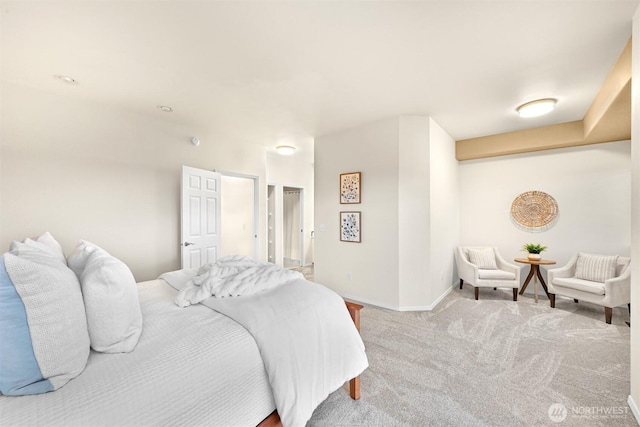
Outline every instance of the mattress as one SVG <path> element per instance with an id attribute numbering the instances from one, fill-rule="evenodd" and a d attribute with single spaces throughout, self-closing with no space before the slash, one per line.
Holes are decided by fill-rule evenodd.
<path id="1" fill-rule="evenodd" d="M 240 324 L 200 304 L 186 310 L 177 307 L 174 302 L 177 291 L 161 280 L 138 283 L 143 320 L 143 332 L 135 349 L 132 353 L 110 354 L 91 352 L 87 365 L 83 373 L 55 392 L 28 396 L 0 396 L 0 425 L 5 426 L 189 426 L 255 426 L 275 410 L 273 397 L 261 357 L 253 337 Z"/>

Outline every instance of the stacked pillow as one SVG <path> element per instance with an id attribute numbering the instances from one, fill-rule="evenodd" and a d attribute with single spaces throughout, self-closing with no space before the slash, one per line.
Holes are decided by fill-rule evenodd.
<path id="1" fill-rule="evenodd" d="M 69 268 L 61 246 L 48 232 L 35 239 L 26 239 L 22 242 L 13 241 L 9 252 L 0 257 L 0 393 L 6 395 L 36 394 L 56 390 L 81 373 L 86 365 L 91 347 L 97 351 L 110 353 L 127 352 L 134 350 L 141 333 L 142 319 L 135 280 L 130 270 L 124 263 L 97 246 L 82 240 L 69 259 Z"/>
<path id="2" fill-rule="evenodd" d="M 63 256 L 45 244 L 28 238 L 24 242 L 14 242 L 9 253 L 4 254 L 0 260 L 0 393 L 7 395 L 37 394 L 58 389 L 83 371 L 89 355 L 89 339 L 85 309 L 77 276 L 67 266 Z"/>
<path id="3" fill-rule="evenodd" d="M 142 318 L 136 283 L 133 275 L 125 263 L 112 256 L 105 250 L 89 242 L 81 240 L 72 254 L 68 258 L 69 267 L 74 271 L 79 278 L 87 314 L 88 327 L 92 348 L 96 351 L 110 353 L 130 352 L 134 349 L 139 339 L 142 329 Z"/>

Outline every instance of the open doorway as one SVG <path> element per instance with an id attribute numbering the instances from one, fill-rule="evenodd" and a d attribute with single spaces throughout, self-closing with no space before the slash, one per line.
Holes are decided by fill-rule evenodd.
<path id="1" fill-rule="evenodd" d="M 257 259 L 258 255 L 258 226 L 257 177 L 227 172 L 221 172 L 221 239 L 220 256 L 233 255 L 245 255 Z"/>
<path id="2" fill-rule="evenodd" d="M 283 220 L 282 227 L 283 251 L 283 267 L 288 268 L 302 267 L 304 258 L 303 239 L 303 205 L 303 189 L 292 187 L 283 187 L 283 192 L 282 215 Z"/>

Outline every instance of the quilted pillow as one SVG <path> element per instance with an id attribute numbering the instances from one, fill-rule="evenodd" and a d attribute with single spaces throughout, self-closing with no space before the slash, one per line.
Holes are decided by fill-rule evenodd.
<path id="1" fill-rule="evenodd" d="M 469 261 L 480 269 L 497 269 L 497 265 L 495 260 L 495 256 L 494 252 L 492 248 L 478 249 L 471 249 L 471 247 L 468 251 L 469 257 Z"/>
<path id="2" fill-rule="evenodd" d="M 87 362 L 90 350 L 85 311 L 79 284 L 73 272 L 52 254 L 32 248 L 5 254 L 0 261 L 0 393 L 7 395 L 39 394 L 58 389 L 82 372 Z"/>
<path id="3" fill-rule="evenodd" d="M 86 310 L 88 327 L 92 348 L 97 352 L 112 353 L 131 352 L 135 347 L 142 332 L 142 317 L 135 278 L 126 264 L 101 248 L 95 247 L 88 257 L 80 278 L 80 282 Z"/>
<path id="4" fill-rule="evenodd" d="M 26 238 L 23 242 L 13 241 L 10 246 L 10 252 L 19 256 L 22 254 L 32 253 L 39 254 L 37 257 L 46 255 L 61 262 L 66 265 L 66 260 L 63 253 L 45 243 L 28 238 Z"/>
<path id="5" fill-rule="evenodd" d="M 616 267 L 618 256 L 612 256 L 596 255 L 583 253 L 579 253 L 576 266 L 576 271 L 575 278 L 597 282 L 604 282 L 607 280 L 615 277 Z"/>

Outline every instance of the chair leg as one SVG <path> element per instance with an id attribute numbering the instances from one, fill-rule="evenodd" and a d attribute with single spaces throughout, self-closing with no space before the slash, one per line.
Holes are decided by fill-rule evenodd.
<path id="1" fill-rule="evenodd" d="M 605 320 L 607 324 L 611 324 L 612 316 L 612 308 L 610 307 L 605 307 Z"/>
<path id="2" fill-rule="evenodd" d="M 513 288 L 513 301 L 517 301 L 518 292 L 518 288 Z"/>
<path id="3" fill-rule="evenodd" d="M 478 287 L 474 287 L 475 299 L 476 300 L 480 299 L 479 298 L 479 289 Z"/>
<path id="4" fill-rule="evenodd" d="M 550 293 L 549 296 L 550 302 L 550 306 L 551 308 L 555 308 L 555 294 Z"/>
<path id="5" fill-rule="evenodd" d="M 464 288 L 463 287 L 463 279 L 460 279 L 460 289 Z"/>

